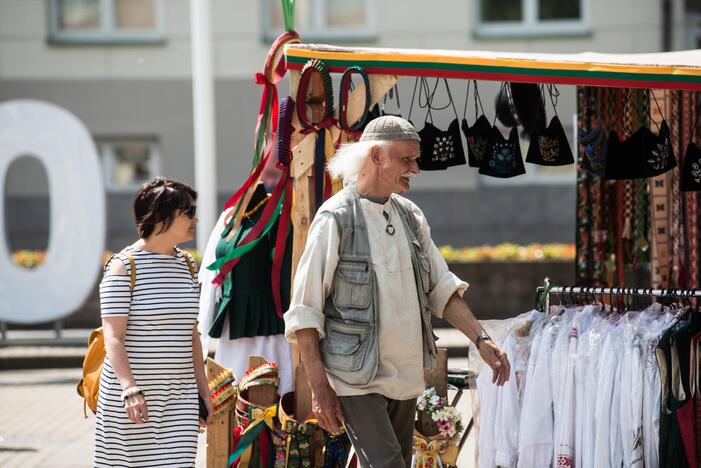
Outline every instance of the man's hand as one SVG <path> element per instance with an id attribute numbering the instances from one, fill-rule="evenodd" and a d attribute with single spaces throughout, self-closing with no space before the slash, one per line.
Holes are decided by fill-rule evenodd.
<path id="1" fill-rule="evenodd" d="M 339 435 L 344 421 L 343 411 L 338 397 L 333 389 L 328 384 L 317 389 L 312 389 L 312 411 L 320 427 L 334 435 Z"/>
<path id="2" fill-rule="evenodd" d="M 307 328 L 298 330 L 296 336 L 302 362 L 311 388 L 312 398 L 312 412 L 320 427 L 335 435 L 340 435 L 344 418 L 340 401 L 334 390 L 330 386 L 322 361 L 319 348 L 319 333 L 314 329 Z"/>
<path id="3" fill-rule="evenodd" d="M 471 310 L 458 294 L 454 293 L 449 300 L 444 311 L 443 318 L 456 328 L 462 332 L 475 343 L 479 341 L 478 351 L 481 357 L 492 370 L 493 374 L 492 382 L 500 386 L 509 381 L 510 369 L 510 364 L 505 353 L 501 351 L 491 339 L 477 339 L 483 331 L 482 327 L 475 317 Z"/>
<path id="4" fill-rule="evenodd" d="M 507 355 L 497 347 L 491 339 L 487 339 L 480 342 L 478 351 L 480 355 L 485 362 L 493 371 L 492 383 L 496 383 L 497 386 L 502 386 L 509 380 L 510 372 L 510 364 Z"/>

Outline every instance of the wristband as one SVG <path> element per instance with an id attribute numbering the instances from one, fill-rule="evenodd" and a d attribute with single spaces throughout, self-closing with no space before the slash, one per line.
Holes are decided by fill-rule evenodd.
<path id="1" fill-rule="evenodd" d="M 482 341 L 492 341 L 492 339 L 487 333 L 483 331 L 476 339 L 475 342 L 475 346 L 479 352 L 479 348 Z"/>
<path id="2" fill-rule="evenodd" d="M 139 395 L 143 395 L 143 391 L 137 386 L 133 386 L 128 388 L 121 393 L 121 397 L 120 397 L 123 403 L 125 403 L 127 399 L 131 398 L 132 396 Z"/>

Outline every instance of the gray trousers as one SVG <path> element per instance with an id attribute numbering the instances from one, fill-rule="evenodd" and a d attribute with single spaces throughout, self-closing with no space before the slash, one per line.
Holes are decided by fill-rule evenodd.
<path id="1" fill-rule="evenodd" d="M 413 448 L 413 435 L 416 407 L 416 399 L 404 400 L 393 400 L 376 393 L 363 395 L 339 397 L 342 406 L 345 419 L 345 427 L 362 468 L 407 468 L 411 467 Z"/>

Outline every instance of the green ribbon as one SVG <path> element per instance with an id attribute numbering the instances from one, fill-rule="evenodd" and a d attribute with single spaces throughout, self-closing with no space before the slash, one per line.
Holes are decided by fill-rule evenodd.
<path id="1" fill-rule="evenodd" d="M 225 263 L 243 255 L 247 253 L 255 247 L 266 235 L 272 228 L 275 223 L 278 219 L 281 211 L 284 197 L 280 197 L 280 199 L 275 209 L 275 210 L 263 231 L 257 238 L 248 243 L 236 247 L 229 252 L 224 256 L 219 258 L 207 267 L 208 270 L 219 270 Z"/>
<path id="2" fill-rule="evenodd" d="M 286 31 L 293 31 L 294 29 L 295 0 L 281 0 L 282 8 L 283 12 L 284 24 Z"/>

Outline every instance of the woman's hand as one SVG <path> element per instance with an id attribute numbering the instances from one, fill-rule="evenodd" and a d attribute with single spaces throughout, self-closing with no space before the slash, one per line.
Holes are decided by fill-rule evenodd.
<path id="1" fill-rule="evenodd" d="M 212 424 L 214 417 L 214 409 L 209 395 L 202 398 L 206 407 L 208 416 L 206 420 L 200 417 L 199 420 L 199 424 L 201 429 L 205 428 L 210 424 Z"/>
<path id="2" fill-rule="evenodd" d="M 132 422 L 136 424 L 141 424 L 148 421 L 148 411 L 146 402 L 142 394 L 137 394 L 129 397 L 125 402 L 125 408 L 127 415 Z"/>

